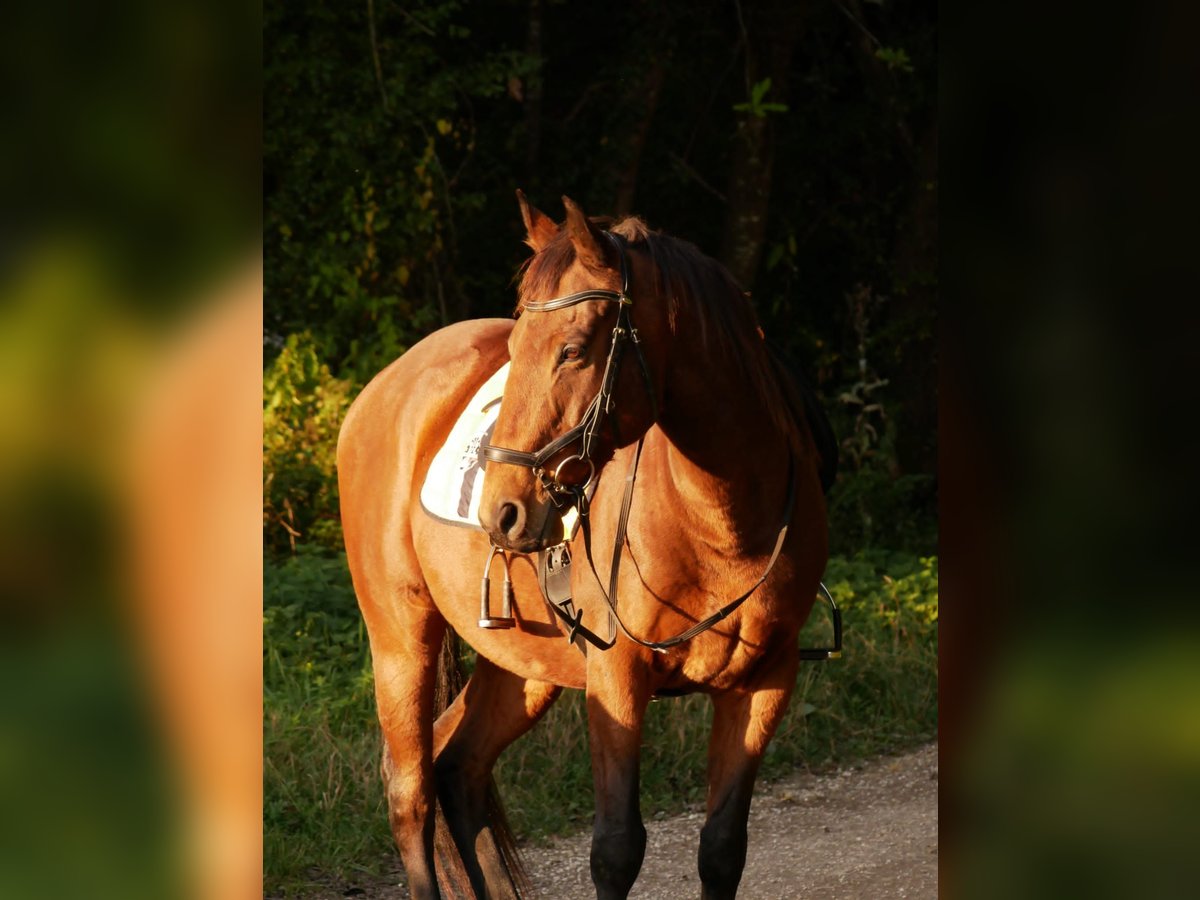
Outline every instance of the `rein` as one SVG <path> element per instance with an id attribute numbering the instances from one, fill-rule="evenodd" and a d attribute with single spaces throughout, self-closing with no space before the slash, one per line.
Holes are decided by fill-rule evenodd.
<path id="1" fill-rule="evenodd" d="M 481 446 L 481 455 L 486 461 L 529 467 L 542 483 L 556 507 L 577 506 L 587 561 L 608 609 L 609 637 L 602 638 L 581 625 L 583 610 L 573 611 L 569 596 L 564 603 L 550 602 L 550 607 L 568 627 L 568 641 L 581 637 L 602 651 L 614 646 L 618 631 L 635 644 L 663 653 L 699 635 L 729 616 L 765 582 L 782 550 L 790 523 L 795 496 L 795 460 L 789 455 L 788 487 L 782 522 L 767 566 L 750 588 L 705 619 L 664 641 L 647 641 L 632 634 L 619 616 L 617 592 L 621 559 L 632 503 L 633 491 L 644 440 L 640 437 L 633 453 L 616 530 L 608 587 L 606 591 L 593 561 L 591 534 L 589 488 L 597 475 L 593 458 L 595 436 L 604 419 L 614 408 L 613 392 L 627 341 L 631 343 L 651 402 L 653 422 L 659 417 L 652 379 L 630 314 L 629 273 L 623 242 L 618 236 L 606 231 L 618 254 L 622 290 L 587 290 L 542 302 L 524 304 L 524 312 L 548 312 L 590 301 L 619 303 L 618 311 L 600 390 L 584 412 L 580 422 L 533 453 L 489 445 Z M 488 573 L 485 569 L 480 627 L 509 627 L 510 618 L 511 592 L 506 575 L 505 618 L 493 619 L 487 615 Z M 588 464 L 588 477 L 582 485 L 564 483 L 559 476 L 567 464 L 577 461 Z M 579 452 L 563 459 L 550 474 L 545 467 L 555 456 L 578 442 Z M 495 553 L 501 549 L 494 546 L 489 550 L 488 569 Z"/>
<path id="2" fill-rule="evenodd" d="M 708 617 L 675 636 L 662 641 L 647 641 L 631 633 L 620 617 L 617 607 L 617 591 L 622 548 L 625 542 L 636 469 L 642 446 L 639 439 L 630 472 L 626 480 L 626 487 L 615 539 L 608 589 L 604 589 L 593 560 L 587 498 L 582 493 L 578 496 L 580 524 L 583 534 L 586 558 L 609 611 L 610 623 L 610 636 L 604 643 L 589 637 L 591 642 L 603 650 L 611 647 L 615 642 L 617 628 L 628 639 L 639 645 L 662 653 L 689 640 L 714 626 L 732 613 L 764 583 L 775 564 L 784 545 L 791 518 L 795 495 L 794 461 L 789 457 L 788 489 L 783 518 L 770 558 L 764 571 L 749 589 Z"/>

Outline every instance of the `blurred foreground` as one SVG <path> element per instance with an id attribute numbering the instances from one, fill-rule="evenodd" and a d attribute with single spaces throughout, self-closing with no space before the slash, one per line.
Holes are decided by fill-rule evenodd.
<path id="1" fill-rule="evenodd" d="M 1200 770 L 1200 622 L 1192 542 L 1197 504 L 1194 440 L 1186 439 L 1197 378 L 1196 130 L 1190 95 L 1200 73 L 1191 44 L 1198 18 L 1195 5 L 1159 3 L 1104 12 L 1067 7 L 1014 8 L 1005 21 L 969 15 L 945 36 L 943 113 L 954 126 L 955 172 L 943 212 L 945 309 L 942 325 L 940 422 L 943 630 L 940 680 L 942 773 L 942 895 L 948 897 L 1173 897 L 1194 895 L 1198 875 Z"/>
<path id="2" fill-rule="evenodd" d="M 7 89 L 0 186 L 0 673 L 0 897 L 251 897 L 260 893 L 260 654 L 261 266 L 259 259 L 259 11 L 249 4 L 135 4 L 98 8 L 69 4 L 9 5 L 0 28 L 0 63 Z"/>

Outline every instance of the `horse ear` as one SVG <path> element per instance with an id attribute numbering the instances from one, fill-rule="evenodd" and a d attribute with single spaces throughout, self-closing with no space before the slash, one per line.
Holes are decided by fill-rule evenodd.
<path id="1" fill-rule="evenodd" d="M 579 258 L 589 268 L 597 269 L 612 266 L 607 252 L 608 248 L 606 240 L 596 226 L 589 221 L 580 207 L 568 197 L 563 196 L 562 200 L 567 213 L 565 226 Z"/>
<path id="2" fill-rule="evenodd" d="M 539 210 L 531 205 L 522 191 L 518 189 L 516 193 L 522 217 L 527 233 L 526 243 L 536 252 L 540 252 L 553 238 L 558 232 L 558 226 L 547 216 Z"/>

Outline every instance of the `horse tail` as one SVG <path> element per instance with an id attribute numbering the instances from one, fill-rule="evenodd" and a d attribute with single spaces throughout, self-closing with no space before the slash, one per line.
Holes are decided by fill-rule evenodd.
<path id="1" fill-rule="evenodd" d="M 507 874 L 512 897 L 519 899 L 532 896 L 532 888 L 528 873 L 518 852 L 516 838 L 503 808 L 494 777 L 489 777 L 486 799 L 486 818 L 493 840 L 476 843 L 478 856 L 493 855 L 500 865 L 488 867 L 494 871 L 499 868 Z M 465 687 L 466 675 L 462 657 L 463 643 L 454 630 L 447 627 L 440 654 L 434 708 L 435 721 Z M 436 812 L 435 849 L 440 878 L 450 887 L 449 896 L 474 897 L 469 879 L 452 836 L 439 799 Z"/>

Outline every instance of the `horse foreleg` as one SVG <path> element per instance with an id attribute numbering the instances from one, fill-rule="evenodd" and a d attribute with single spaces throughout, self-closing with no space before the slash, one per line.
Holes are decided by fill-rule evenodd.
<path id="1" fill-rule="evenodd" d="M 393 643 L 376 640 L 372 650 L 378 712 L 384 739 L 383 774 L 387 795 L 391 828 L 407 874 L 410 892 L 414 900 L 435 900 L 439 898 L 433 852 L 435 817 L 435 795 L 432 758 L 433 709 L 438 657 L 445 628 L 444 620 L 434 611 L 417 621 L 411 621 L 403 638 Z"/>
<path id="2" fill-rule="evenodd" d="M 502 750 L 530 729 L 558 697 L 561 687 L 543 682 L 527 681 L 479 657 L 467 685 L 437 721 L 434 728 L 435 774 L 438 794 L 447 825 L 476 897 L 503 898 L 516 897 L 512 879 L 501 854 L 495 829 L 508 826 L 489 819 L 488 797 L 493 767 Z"/>
<path id="3" fill-rule="evenodd" d="M 619 664 L 609 667 L 589 667 L 587 694 L 588 721 L 595 794 L 595 815 L 590 862 L 591 872 L 599 900 L 625 900 L 640 870 L 646 846 L 646 833 L 641 817 L 639 801 L 639 777 L 640 747 L 644 714 L 649 698 L 647 678 Z"/>
<path id="4" fill-rule="evenodd" d="M 795 680 L 798 658 L 793 651 L 763 671 L 752 687 L 713 696 L 714 716 L 708 756 L 707 820 L 701 832 L 698 858 L 703 900 L 722 900 L 735 897 L 745 864 L 747 845 L 747 823 L 755 780 L 763 754 L 786 709 Z"/>

